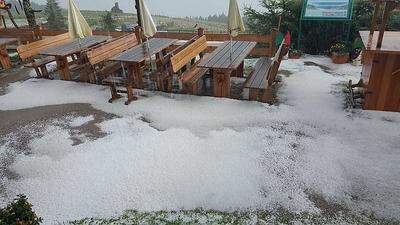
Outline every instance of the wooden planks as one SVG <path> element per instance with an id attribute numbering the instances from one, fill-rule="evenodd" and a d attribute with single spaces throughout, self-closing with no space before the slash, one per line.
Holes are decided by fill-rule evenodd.
<path id="1" fill-rule="evenodd" d="M 17 39 L 13 38 L 0 38 L 0 63 L 2 68 L 5 69 L 10 69 L 11 67 L 11 62 L 8 53 L 7 48 L 7 44 L 12 43 L 17 41 Z"/>
<path id="2" fill-rule="evenodd" d="M 47 49 L 55 46 L 64 44 L 70 42 L 71 40 L 69 37 L 68 33 L 67 33 L 59 35 L 34 42 L 25 45 L 21 45 L 17 47 L 17 50 L 22 61 L 37 55 L 41 52 Z"/>
<path id="3" fill-rule="evenodd" d="M 225 42 L 212 53 L 207 57 L 199 63 L 199 67 L 214 69 L 229 69 L 236 70 L 243 61 L 249 54 L 256 45 L 256 42 L 238 41 L 233 41 L 232 43 L 228 42 Z M 230 49 L 232 45 L 232 50 Z"/>
<path id="4" fill-rule="evenodd" d="M 68 56 L 73 54 L 78 53 L 97 44 L 99 44 L 106 41 L 110 39 L 110 37 L 106 36 L 91 36 L 81 39 L 76 39 L 67 43 L 57 46 L 51 47 L 40 52 L 40 53 L 44 55 L 59 56 Z"/>
<path id="5" fill-rule="evenodd" d="M 364 62 L 362 86 L 364 87 L 364 92 L 365 98 L 363 102 L 363 108 L 370 110 L 395 111 L 400 112 L 400 76 L 398 72 L 400 69 L 400 51 L 396 54 L 392 54 L 385 52 L 370 51 L 366 50 Z"/>
<path id="6" fill-rule="evenodd" d="M 268 77 L 268 71 L 272 63 L 271 59 L 267 57 L 263 57 L 258 60 L 256 64 L 253 72 L 250 76 L 248 80 L 246 82 L 244 87 L 246 88 L 261 89 L 267 89 L 268 85 L 266 85 L 266 84 Z"/>
<path id="7" fill-rule="evenodd" d="M 36 37 L 35 32 L 29 29 L 22 29 L 8 28 L 6 29 L 0 29 L 0 37 L 3 38 L 15 38 L 19 40 L 21 42 L 25 44 L 25 43 L 29 43 L 35 41 L 36 41 Z"/>
<path id="8" fill-rule="evenodd" d="M 138 41 L 135 34 L 130 34 L 126 35 L 111 41 L 103 44 L 90 50 L 91 51 L 86 52 L 89 62 L 93 65 L 97 64 L 113 57 L 121 53 L 126 50 L 138 45 Z"/>
<path id="9" fill-rule="evenodd" d="M 178 72 L 181 68 L 189 63 L 192 59 L 196 57 L 207 49 L 207 43 L 206 36 L 202 36 L 197 40 L 186 47 L 175 55 L 171 57 L 171 61 L 172 67 L 174 73 Z"/>
<path id="10" fill-rule="evenodd" d="M 237 37 L 234 38 L 234 40 L 239 41 L 252 41 L 260 43 L 257 47 L 253 49 L 250 55 L 259 57 L 263 56 L 267 56 L 271 57 L 276 53 L 275 43 L 277 32 L 274 28 L 270 34 L 263 35 L 255 34 L 241 34 Z M 154 36 L 157 38 L 164 38 L 184 40 L 189 40 L 193 37 L 194 33 L 170 32 L 159 32 Z M 27 39 L 34 40 L 34 32 L 32 31 L 25 32 L 24 34 L 18 35 L 14 35 L 15 32 L 20 32 L 16 29 L 0 29 L 0 37 L 7 37 L 4 35 L 12 35 L 12 37 L 19 37 Z M 229 35 L 225 34 L 213 33 L 206 33 L 206 37 L 208 41 L 215 41 L 222 42 L 226 41 L 230 39 Z M 94 31 L 93 34 L 96 35 L 106 36 L 119 37 L 127 34 L 127 32 L 122 32 L 114 31 L 110 32 L 104 31 Z M 67 30 L 52 30 L 42 29 L 40 32 L 42 36 L 54 36 L 62 34 L 68 32 Z"/>
<path id="11" fill-rule="evenodd" d="M 276 48 L 275 47 L 275 41 L 277 32 L 274 28 L 271 33 L 266 35 L 250 34 L 241 34 L 233 39 L 235 41 L 243 41 L 256 42 L 261 44 L 253 49 L 250 53 L 250 55 L 255 56 L 274 56 Z M 182 40 L 189 40 L 193 34 L 191 33 L 169 32 L 159 32 L 154 36 L 161 38 L 172 38 Z M 229 34 L 205 33 L 206 37 L 208 41 L 214 42 L 215 41 L 220 42 L 224 42 L 230 39 Z"/>
<path id="12" fill-rule="evenodd" d="M 16 42 L 18 42 L 18 39 L 14 38 L 0 38 L 0 45 L 5 45 L 10 44 Z"/>
<path id="13" fill-rule="evenodd" d="M 154 38 L 149 40 L 149 41 L 136 46 L 112 58 L 111 59 L 111 60 L 116 61 L 126 62 L 139 63 L 143 61 L 151 56 L 167 48 L 175 42 L 178 40 L 174 39 Z M 148 46 L 150 51 L 149 53 L 148 48 Z"/>

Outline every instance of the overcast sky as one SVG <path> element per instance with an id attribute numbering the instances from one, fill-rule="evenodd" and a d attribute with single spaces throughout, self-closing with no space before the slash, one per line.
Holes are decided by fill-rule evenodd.
<path id="1" fill-rule="evenodd" d="M 228 10 L 229 0 L 147 0 L 148 5 L 152 14 L 164 15 L 171 16 L 206 16 L 214 14 L 218 14 L 223 12 L 227 13 Z M 81 9 L 94 10 L 109 10 L 114 4 L 116 0 L 76 0 L 77 4 Z M 127 12 L 133 12 L 134 0 L 119 0 L 120 8 Z M 259 0 L 237 0 L 242 8 L 245 5 L 250 5 L 257 8 L 259 4 Z M 67 0 L 58 0 L 64 8 L 65 8 Z M 43 4 L 47 0 L 32 0 Z"/>

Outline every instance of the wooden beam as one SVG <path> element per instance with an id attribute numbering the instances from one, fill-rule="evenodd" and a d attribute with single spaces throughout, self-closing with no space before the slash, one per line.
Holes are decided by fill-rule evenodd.
<path id="1" fill-rule="evenodd" d="M 383 39 L 387 23 L 388 23 L 390 16 L 390 12 L 395 8 L 396 4 L 395 2 L 387 2 L 385 6 L 383 17 L 381 25 L 378 39 L 377 44 L 377 49 L 380 49 L 382 46 Z"/>
<path id="2" fill-rule="evenodd" d="M 374 33 L 376 29 L 377 19 L 379 14 L 380 8 L 380 4 L 381 4 L 378 0 L 375 5 L 374 13 L 372 19 L 370 30 L 369 38 L 368 43 L 366 47 L 368 48 L 366 49 L 370 49 L 372 44 Z"/>
<path id="3" fill-rule="evenodd" d="M 139 0 L 135 0 L 135 7 L 137 12 L 138 26 L 142 27 L 141 15 L 140 14 L 140 7 Z"/>

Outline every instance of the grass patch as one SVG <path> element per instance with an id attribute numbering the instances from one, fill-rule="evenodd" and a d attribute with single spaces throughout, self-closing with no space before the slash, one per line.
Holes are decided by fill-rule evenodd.
<path id="1" fill-rule="evenodd" d="M 316 214 L 304 213 L 296 214 L 284 209 L 280 209 L 273 213 L 266 211 L 242 212 L 230 212 L 208 211 L 198 209 L 189 211 L 173 211 L 169 212 L 165 211 L 155 212 L 141 212 L 130 210 L 126 211 L 120 216 L 107 219 L 101 219 L 91 218 L 70 222 L 69 225 L 134 225 L 138 224 L 159 225 L 185 225 L 206 224 L 247 225 L 251 224 L 258 225 L 270 224 L 274 225 L 283 224 L 307 224 L 311 225 L 324 224 L 369 224 L 373 225 L 384 224 L 398 224 L 399 221 L 384 220 L 380 220 L 370 215 L 359 215 L 341 211 L 334 214 Z"/>

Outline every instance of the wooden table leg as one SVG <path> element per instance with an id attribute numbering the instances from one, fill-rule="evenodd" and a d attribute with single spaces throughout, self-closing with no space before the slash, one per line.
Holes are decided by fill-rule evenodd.
<path id="1" fill-rule="evenodd" d="M 129 76 L 132 80 L 135 88 L 139 89 L 143 89 L 144 88 L 143 75 L 143 71 L 140 65 L 140 63 L 133 63 L 127 65 L 128 69 L 128 78 Z"/>
<path id="2" fill-rule="evenodd" d="M 217 69 L 213 71 L 213 80 L 214 87 L 213 89 L 215 98 L 216 97 L 222 97 L 229 98 L 230 96 L 230 76 L 232 72 L 232 70 L 221 70 Z"/>
<path id="3" fill-rule="evenodd" d="M 127 96 L 128 100 L 125 103 L 125 105 L 128 105 L 133 101 L 137 100 L 138 98 L 133 95 L 133 86 L 130 82 L 130 84 L 127 84 Z"/>
<path id="4" fill-rule="evenodd" d="M 11 67 L 11 63 L 6 46 L 7 45 L 1 45 L 0 48 L 0 61 L 1 65 L 3 68 L 4 69 L 10 69 Z"/>
<path id="5" fill-rule="evenodd" d="M 244 76 L 244 60 L 239 66 L 237 70 L 235 72 L 235 77 L 243 78 Z"/>
<path id="6" fill-rule="evenodd" d="M 57 66 L 60 77 L 63 80 L 70 81 L 71 79 L 71 75 L 69 69 L 68 61 L 67 57 L 65 57 L 57 56 L 56 59 Z"/>
<path id="7" fill-rule="evenodd" d="M 41 76 L 42 74 L 41 78 L 50 79 L 50 78 L 46 65 L 42 65 L 41 67 L 40 65 Z"/>
<path id="8" fill-rule="evenodd" d="M 137 100 L 137 96 L 136 98 L 133 94 L 133 89 L 135 82 L 135 76 L 136 76 L 135 72 L 136 68 L 138 65 L 129 63 L 130 64 L 126 64 L 126 66 L 128 69 L 127 81 L 126 82 L 127 96 L 128 100 L 125 103 L 125 105 L 128 105 L 133 101 Z"/>

